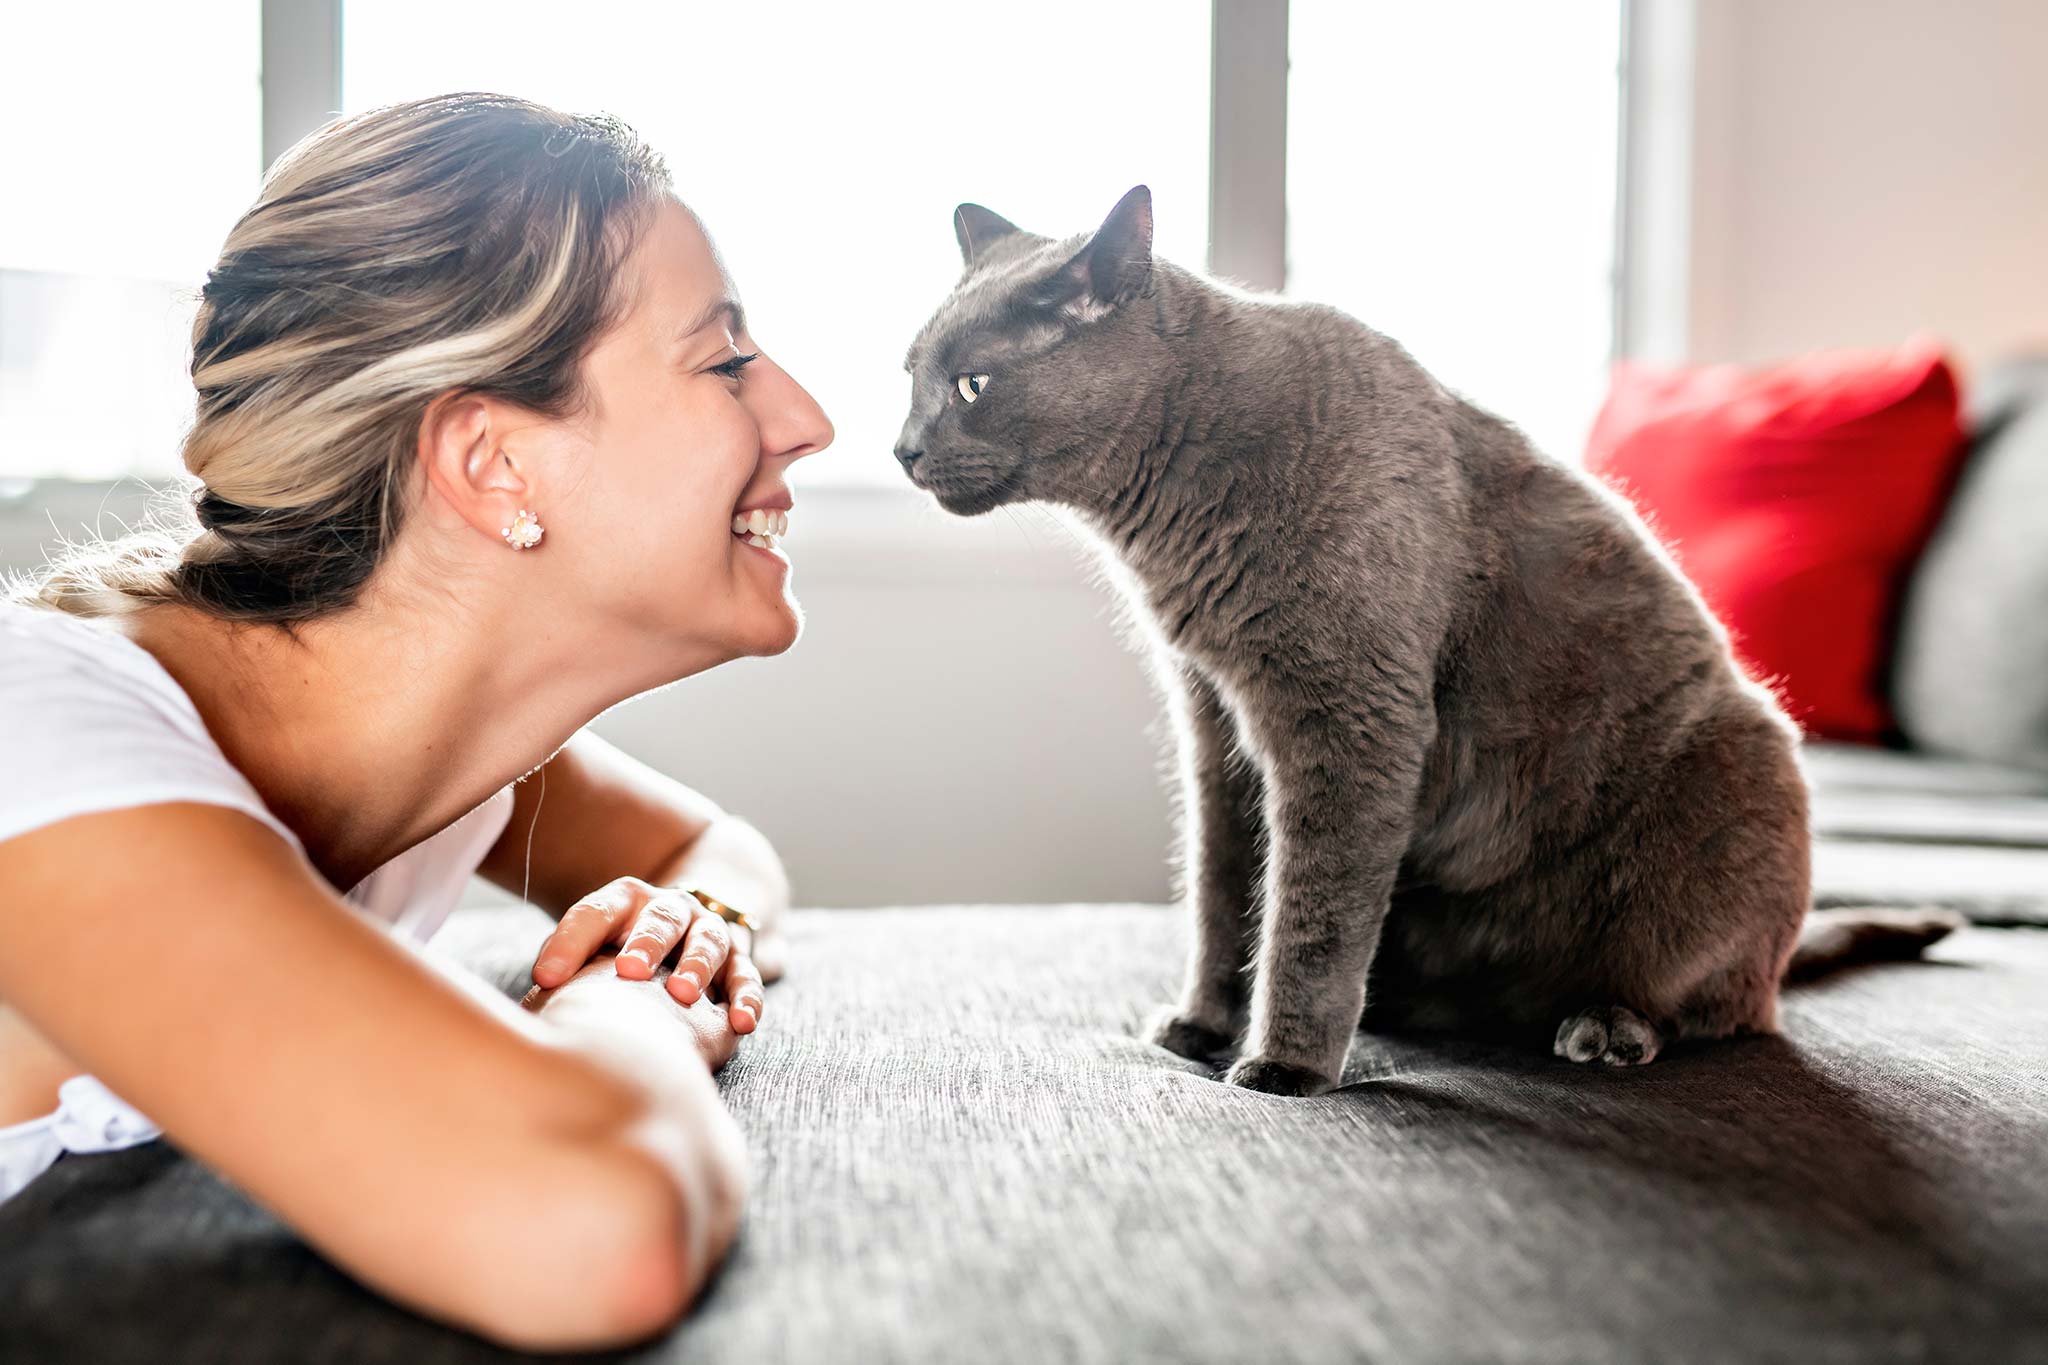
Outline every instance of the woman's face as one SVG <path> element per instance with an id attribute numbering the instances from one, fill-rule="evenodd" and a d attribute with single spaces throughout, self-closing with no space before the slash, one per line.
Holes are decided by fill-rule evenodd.
<path id="1" fill-rule="evenodd" d="M 832 425 L 810 395 L 751 340 L 730 281 L 699 223 L 683 205 L 670 198 L 658 205 L 626 263 L 628 312 L 585 358 L 589 410 L 570 425 L 575 436 L 551 453 L 550 509 L 534 509 L 548 531 L 543 550 L 560 557 L 571 609 L 595 613 L 611 637 L 670 649 L 689 671 L 735 657 L 780 653 L 796 641 L 802 620 L 789 586 L 790 566 L 773 534 L 794 503 L 786 477 L 794 461 L 824 449 L 833 439 Z M 771 531 L 767 542 L 735 533 L 736 517 L 763 512 Z"/>

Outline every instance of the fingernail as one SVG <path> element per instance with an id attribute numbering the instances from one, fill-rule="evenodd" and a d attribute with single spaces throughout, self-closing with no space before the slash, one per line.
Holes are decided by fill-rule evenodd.
<path id="1" fill-rule="evenodd" d="M 544 957 L 537 962 L 534 971 L 536 978 L 544 973 L 552 975 L 562 970 L 564 964 L 561 958 L 553 957 Z"/>
<path id="2" fill-rule="evenodd" d="M 620 956 L 634 958 L 647 965 L 652 966 L 651 954 L 644 948 L 635 947 L 627 950 Z"/>

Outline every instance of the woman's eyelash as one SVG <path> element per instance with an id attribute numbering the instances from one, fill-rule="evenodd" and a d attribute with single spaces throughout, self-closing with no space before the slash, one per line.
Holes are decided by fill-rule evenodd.
<path id="1" fill-rule="evenodd" d="M 759 358 L 759 353 L 737 355 L 729 360 L 711 368 L 712 372 L 730 379 L 739 379 L 744 368 Z"/>

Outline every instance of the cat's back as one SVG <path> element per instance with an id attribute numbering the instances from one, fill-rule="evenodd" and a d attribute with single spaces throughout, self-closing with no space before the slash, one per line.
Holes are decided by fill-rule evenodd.
<path id="1" fill-rule="evenodd" d="M 1318 631 L 1328 632 L 1331 605 L 1303 585 L 1347 584 L 1368 616 L 1398 615 L 1409 637 L 1436 637 L 1437 695 L 1454 726 L 1507 745 L 1552 737 L 1569 728 L 1626 743 L 1640 732 L 1671 733 L 1719 711 L 1753 717 L 1759 725 L 1791 733 L 1768 694 L 1741 676 L 1718 622 L 1627 502 L 1580 470 L 1538 451 L 1517 428 L 1441 385 L 1394 339 L 1335 307 L 1214 288 L 1207 281 L 1186 339 L 1214 355 L 1231 353 L 1229 410 L 1261 434 L 1261 478 L 1243 480 L 1239 496 L 1254 496 L 1298 529 L 1287 564 L 1294 595 L 1314 609 Z M 1285 532 L 1261 542 L 1289 549 Z"/>
<path id="2" fill-rule="evenodd" d="M 1660 747 L 1702 723 L 1742 717 L 1790 743 L 1791 730 L 1769 694 L 1744 676 L 1714 615 L 1626 500 L 1581 470 L 1540 453 L 1512 426 L 1462 401 L 1452 419 L 1458 460 L 1469 495 L 1469 595 L 1448 646 L 1466 659 L 1467 713 L 1485 728 L 1607 736 L 1616 746 Z"/>
<path id="3" fill-rule="evenodd" d="M 1242 291 L 1175 269 L 1181 279 L 1176 294 L 1191 299 L 1191 306 L 1174 309 L 1173 334 L 1194 358 L 1193 373 L 1213 376 L 1218 392 L 1200 394 L 1200 400 L 1280 423 L 1279 430 L 1291 430 L 1298 424 L 1315 437 L 1311 449 L 1337 461 L 1355 461 L 1370 451 L 1373 443 L 1405 445 L 1435 437 L 1449 438 L 1443 418 L 1452 398 L 1398 341 L 1337 307 L 1324 303 Z"/>

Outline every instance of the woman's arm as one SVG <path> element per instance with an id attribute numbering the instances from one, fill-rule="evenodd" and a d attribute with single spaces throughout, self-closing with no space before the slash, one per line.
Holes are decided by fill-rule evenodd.
<path id="1" fill-rule="evenodd" d="M 81 816 L 0 843 L 0 995 L 54 1047 L 158 1122 L 180 1146 L 225 1173 L 353 1275 L 393 1298 L 506 1343 L 537 1350 L 622 1343 L 654 1332 L 687 1308 L 734 1233 L 744 1187 L 742 1142 L 716 1094 L 704 1056 L 731 1052 L 731 1033 L 710 1001 L 685 1010 L 658 985 L 593 974 L 545 1001 L 538 1018 L 482 990 L 462 991 L 343 904 L 298 854 L 253 819 L 218 807 L 177 803 Z"/>
<path id="2" fill-rule="evenodd" d="M 752 825 L 723 811 L 715 802 L 625 754 L 587 730 L 576 735 L 547 765 L 514 788 L 515 807 L 505 832 L 478 870 L 495 884 L 526 898 L 559 917 L 596 890 L 627 876 L 657 887 L 695 886 L 744 911 L 760 926 L 759 942 L 737 945 L 752 955 L 765 980 L 775 980 L 783 968 L 781 921 L 791 899 L 788 878 L 770 843 Z M 591 944 L 570 965 L 579 965 L 596 945 Z"/>

